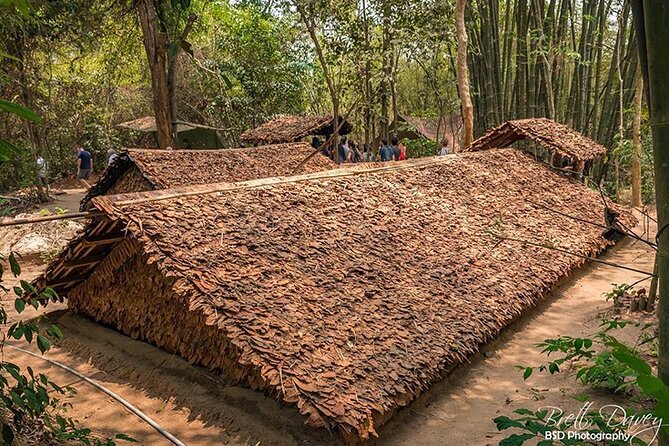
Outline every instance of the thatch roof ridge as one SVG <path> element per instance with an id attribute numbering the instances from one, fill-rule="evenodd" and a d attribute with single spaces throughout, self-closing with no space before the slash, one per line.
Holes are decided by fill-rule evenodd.
<path id="1" fill-rule="evenodd" d="M 293 142 L 301 140 L 305 137 L 311 135 L 319 134 L 325 131 L 333 133 L 334 120 L 332 115 L 309 115 L 305 116 L 289 115 L 279 115 L 255 128 L 244 131 L 240 138 L 243 144 L 254 145 Z M 341 126 L 339 134 L 348 134 L 353 126 L 340 115 L 339 122 Z"/>
<path id="2" fill-rule="evenodd" d="M 605 147 L 568 126 L 546 118 L 528 118 L 508 121 L 494 128 L 467 147 L 463 151 L 475 151 L 505 147 L 519 140 L 529 139 L 543 146 L 552 153 L 584 161 L 594 159 L 605 155 L 608 151 Z"/>
<path id="3" fill-rule="evenodd" d="M 117 124 L 118 127 L 120 127 L 145 133 L 157 132 L 155 116 L 146 116 L 138 118 L 132 120 Z M 224 129 L 182 120 L 175 120 L 174 122 L 177 126 L 177 133 L 192 130 L 197 128 L 211 130 L 215 131 Z"/>
<path id="4" fill-rule="evenodd" d="M 596 193 L 534 161 L 529 155 L 511 149 L 454 155 L 431 162 L 401 165 L 391 169 L 366 169 L 337 176 L 320 175 L 295 181 L 268 180 L 263 187 L 228 187 L 200 195 L 181 195 L 150 201 L 97 198 L 93 201 L 107 216 L 89 227 L 91 237 L 120 226 L 141 243 L 147 255 L 166 275 L 174 279 L 174 290 L 189 299 L 191 310 L 205 313 L 209 324 L 218 328 L 241 353 L 236 361 L 259 372 L 264 389 L 284 402 L 295 404 L 311 426 L 333 426 L 348 434 L 367 438 L 396 409 L 406 405 L 446 371 L 475 352 L 584 260 L 512 241 L 500 241 L 489 233 L 494 230 L 506 236 L 549 243 L 583 255 L 594 255 L 610 244 L 595 226 L 551 212 L 546 207 L 593 221 L 601 219 L 604 206 Z M 77 248 L 72 244 L 47 270 L 45 277 L 60 267 Z"/>
<path id="5" fill-rule="evenodd" d="M 117 158 L 114 163 L 104 171 L 99 181 L 93 185 L 82 200 L 80 208 L 84 210 L 94 196 L 104 195 L 117 180 L 135 165 L 143 178 L 151 184 L 153 189 L 162 189 L 184 187 L 184 185 L 242 181 L 254 178 L 262 178 L 281 175 L 290 175 L 303 159 L 312 153 L 314 149 L 307 143 L 287 143 L 247 148 L 199 150 L 125 149 Z M 311 172 L 332 169 L 338 167 L 331 160 L 321 154 L 316 154 L 303 167 L 301 172 Z"/>
<path id="6" fill-rule="evenodd" d="M 103 206 L 107 203 L 116 206 L 121 206 L 186 197 L 197 196 L 226 192 L 242 189 L 249 189 L 267 187 L 283 184 L 333 179 L 374 173 L 379 174 L 406 169 L 413 169 L 451 162 L 457 162 L 455 154 L 444 156 L 425 157 L 396 162 L 348 164 L 340 168 L 295 175 L 260 178 L 237 182 L 231 182 L 204 184 L 162 190 L 135 192 L 131 193 L 100 196 L 95 197 L 96 202 Z M 503 149 L 511 151 L 515 149 Z"/>

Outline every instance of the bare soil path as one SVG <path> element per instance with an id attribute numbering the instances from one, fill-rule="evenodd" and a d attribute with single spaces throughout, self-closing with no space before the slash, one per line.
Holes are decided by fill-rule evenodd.
<path id="1" fill-rule="evenodd" d="M 435 385 L 412 405 L 401 411 L 379 431 L 380 439 L 371 443 L 381 445 L 453 445 L 472 446 L 495 445 L 505 436 L 497 432 L 492 419 L 500 414 L 511 415 L 514 409 L 524 407 L 536 409 L 547 404 L 576 409 L 580 404 L 571 397 L 583 390 L 567 372 L 551 379 L 536 374 L 525 383 L 514 365 L 538 365 L 546 361 L 533 344 L 558 335 L 589 335 L 597 330 L 599 312 L 610 307 L 601 294 L 611 289 L 611 283 L 630 283 L 640 278 L 638 274 L 600 264 L 590 264 L 557 289 L 536 308 L 505 331 L 468 364 L 459 367 L 443 381 Z M 325 432 L 309 430 L 302 425 L 303 419 L 294 408 L 281 407 L 273 400 L 251 390 L 229 385 L 219 376 L 142 342 L 136 341 L 67 311 L 64 305 L 50 305 L 45 313 L 50 322 L 57 322 L 66 336 L 63 343 L 49 352 L 48 357 L 61 362 L 97 380 L 135 405 L 188 445 L 327 445 L 342 444 L 338 438 Z M 72 398 L 71 415 L 95 431 L 106 434 L 127 433 L 146 445 L 166 445 L 170 444 L 149 426 L 102 393 L 61 370 L 7 348 L 3 353 L 7 359 L 48 371 L 54 382 L 75 385 L 79 393 Z M 648 271 L 652 270 L 653 254 L 647 246 L 639 242 L 626 241 L 602 256 L 604 260 Z M 34 277 L 42 266 L 28 268 L 24 278 Z M 609 395 L 600 394 L 602 404 L 612 399 Z"/>

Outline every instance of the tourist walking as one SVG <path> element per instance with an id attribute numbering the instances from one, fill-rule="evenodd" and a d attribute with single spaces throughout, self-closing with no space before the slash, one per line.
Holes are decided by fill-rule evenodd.
<path id="1" fill-rule="evenodd" d="M 81 181 L 87 188 L 90 188 L 90 185 L 87 181 L 93 168 L 93 161 L 91 153 L 80 146 L 76 147 L 77 155 L 77 179 Z"/>
<path id="2" fill-rule="evenodd" d="M 38 155 L 36 161 L 37 169 L 37 173 L 38 179 L 42 187 L 46 189 L 47 193 L 50 189 L 47 177 L 47 164 L 45 159 L 40 155 Z"/>

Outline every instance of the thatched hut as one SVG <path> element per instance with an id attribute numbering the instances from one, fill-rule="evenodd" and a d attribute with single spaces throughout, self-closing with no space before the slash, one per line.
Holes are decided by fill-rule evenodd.
<path id="1" fill-rule="evenodd" d="M 607 148 L 565 125 L 546 118 L 531 118 L 525 119 L 508 121 L 490 131 L 473 142 L 465 151 L 476 151 L 507 147 L 518 141 L 527 140 L 535 142 L 548 151 L 553 155 L 570 158 L 574 160 L 583 162 L 590 161 L 603 156 L 607 153 Z"/>
<path id="2" fill-rule="evenodd" d="M 236 182 L 269 177 L 291 175 L 304 159 L 310 155 L 314 149 L 306 143 L 292 143 L 253 148 L 212 150 L 171 150 L 145 149 L 126 149 L 105 171 L 98 182 L 93 185 L 81 202 L 80 209 L 85 210 L 93 197 L 97 196 L 173 188 L 199 184 L 226 182 Z M 337 167 L 330 159 L 319 153 L 309 159 L 298 172 L 305 173 L 331 169 Z"/>
<path id="3" fill-rule="evenodd" d="M 231 380 L 261 390 L 286 403 L 296 405 L 310 426 L 337 428 L 346 438 L 368 438 L 397 409 L 406 405 L 453 366 L 465 360 L 585 261 L 581 256 L 593 256 L 612 243 L 603 236 L 604 204 L 599 194 L 537 162 L 523 151 L 503 149 L 408 161 L 380 167 L 333 170 L 301 176 L 93 198 L 91 203 L 99 212 L 35 282 L 38 289 L 50 286 L 69 301 L 69 308 L 194 362 L 219 371 Z M 631 224 L 632 217 L 620 208 L 620 218 Z"/>
<path id="4" fill-rule="evenodd" d="M 399 140 L 406 139 L 414 140 L 423 138 L 438 143 L 445 139 L 449 141 L 449 147 L 453 148 L 456 152 L 460 150 L 460 142 L 462 138 L 463 124 L 461 115 L 454 115 L 438 117 L 419 117 L 407 115 L 398 115 L 397 122 L 398 131 L 397 136 Z M 395 121 L 394 120 L 388 128 L 392 129 L 396 126 Z M 384 137 L 378 136 L 377 143 Z"/>
<path id="5" fill-rule="evenodd" d="M 243 145 L 252 146 L 302 141 L 306 136 L 323 136 L 328 137 L 334 133 L 334 119 L 332 115 L 308 116 L 281 115 L 263 124 L 256 128 L 245 131 L 240 138 Z M 345 135 L 349 134 L 352 128 L 351 124 L 339 116 L 339 135 Z"/>

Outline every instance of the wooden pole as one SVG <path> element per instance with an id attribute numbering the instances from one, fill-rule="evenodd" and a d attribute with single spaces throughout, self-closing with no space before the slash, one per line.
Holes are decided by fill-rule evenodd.
<path id="1" fill-rule="evenodd" d="M 669 207 L 669 175 L 665 174 L 669 166 L 669 85 L 666 81 L 666 74 L 669 70 L 669 7 L 669 3 L 653 0 L 631 0 L 642 64 L 642 72 L 648 77 L 644 80 L 647 87 L 654 157 L 655 184 L 658 230 L 657 236 L 658 250 L 656 257 L 658 272 L 658 337 L 659 341 L 658 376 L 665 384 L 669 385 Z M 660 430 L 659 446 L 669 446 L 669 436 L 665 428 Z"/>
<path id="2" fill-rule="evenodd" d="M 90 218 L 103 214 L 99 211 L 89 211 L 83 212 L 71 213 L 32 218 L 10 219 L 0 221 L 0 227 L 12 226 L 26 224 L 39 223 L 48 221 L 63 220 L 67 219 Z"/>

